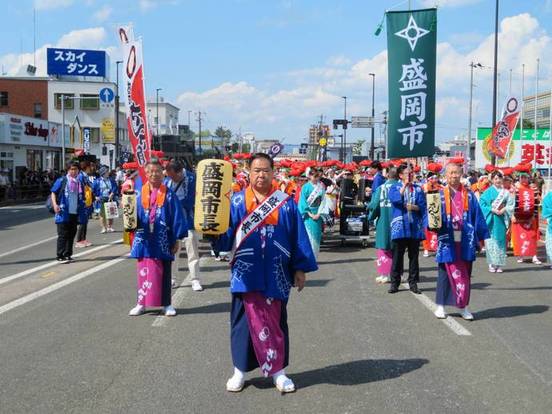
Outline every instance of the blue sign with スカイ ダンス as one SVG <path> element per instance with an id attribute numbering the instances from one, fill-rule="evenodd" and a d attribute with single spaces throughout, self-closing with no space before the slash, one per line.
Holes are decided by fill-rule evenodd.
<path id="1" fill-rule="evenodd" d="M 53 48 L 47 48 L 47 71 L 48 75 L 79 76 L 85 76 L 106 77 L 106 51 Z"/>

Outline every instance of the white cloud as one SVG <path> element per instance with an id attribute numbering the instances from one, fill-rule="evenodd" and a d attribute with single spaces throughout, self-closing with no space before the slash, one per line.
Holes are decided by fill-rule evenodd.
<path id="1" fill-rule="evenodd" d="M 295 141 L 305 136 L 307 128 L 322 113 L 330 118 L 340 116 L 343 110 L 343 94 L 348 97 L 348 112 L 353 115 L 367 115 L 371 108 L 372 78 L 369 73 L 376 73 L 376 112 L 380 114 L 387 106 L 387 51 L 384 50 L 371 57 L 350 63 L 345 56 L 329 57 L 326 66 L 296 70 L 287 72 L 285 77 L 277 76 L 270 77 L 272 85 L 277 78 L 285 79 L 286 87 L 262 88 L 245 82 L 227 83 L 203 92 L 187 92 L 180 95 L 177 103 L 183 110 L 200 108 L 208 113 L 214 123 L 221 122 L 233 130 L 241 126 L 267 137 L 278 135 L 272 132 L 276 127 L 279 134 L 288 136 Z M 442 140 L 466 132 L 468 112 L 470 61 L 479 62 L 488 67 L 492 66 L 494 42 L 492 34 L 481 36 L 480 41 L 468 48 L 459 48 L 448 42 L 438 43 L 436 115 L 437 139 Z M 500 85 L 500 96 L 503 101 L 507 94 L 509 69 L 514 68 L 513 91 L 520 90 L 520 72 L 522 63 L 526 64 L 526 92 L 534 88 L 535 59 L 541 57 L 541 75 L 552 72 L 552 67 L 546 59 L 552 55 L 551 37 L 544 31 L 535 17 L 525 13 L 503 19 L 500 26 L 499 43 L 499 69 L 502 74 Z M 487 124 L 490 118 L 492 94 L 492 69 L 478 69 L 475 74 L 474 105 L 474 127 L 479 122 Z"/>
<path id="2" fill-rule="evenodd" d="M 422 7 L 432 7 L 437 6 L 441 8 L 444 7 L 461 7 L 476 4 L 482 2 L 482 0 L 421 0 L 420 2 Z"/>
<path id="3" fill-rule="evenodd" d="M 75 0 L 35 0 L 34 3 L 34 7 L 38 10 L 44 10 L 60 8 L 64 8 L 72 5 L 74 1 Z"/>
<path id="4" fill-rule="evenodd" d="M 107 37 L 106 30 L 102 27 L 85 29 L 72 31 L 64 35 L 54 44 L 46 44 L 36 50 L 36 55 L 37 71 L 35 76 L 46 76 L 46 56 L 48 47 L 76 48 L 95 49 L 103 49 L 104 43 Z M 33 53 L 24 53 L 22 54 L 8 54 L 0 57 L 0 64 L 8 75 L 15 75 L 25 73 L 24 71 L 27 65 L 32 65 L 34 61 L 34 57 Z M 108 48 L 109 53 L 115 53 L 115 48 Z"/>
<path id="5" fill-rule="evenodd" d="M 105 5 L 93 14 L 93 19 L 101 23 L 104 22 L 109 19 L 113 11 L 113 8 L 108 5 Z"/>
<path id="6" fill-rule="evenodd" d="M 140 9 L 142 12 L 146 12 L 158 6 L 165 5 L 176 5 L 180 2 L 177 0 L 139 0 L 138 4 Z"/>

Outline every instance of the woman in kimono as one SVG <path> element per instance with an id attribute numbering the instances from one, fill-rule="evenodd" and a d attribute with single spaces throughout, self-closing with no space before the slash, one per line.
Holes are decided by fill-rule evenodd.
<path id="1" fill-rule="evenodd" d="M 531 187 L 529 174 L 531 169 L 531 164 L 521 164 L 515 167 L 519 181 L 514 193 L 516 203 L 514 213 L 512 217 L 512 242 L 514 254 L 517 258 L 517 263 L 523 263 L 525 257 L 529 257 L 533 264 L 539 265 L 543 263 L 537 258 L 537 245 L 539 237 L 539 232 L 538 211 L 535 192 Z"/>
<path id="2" fill-rule="evenodd" d="M 375 278 L 377 283 L 389 283 L 391 270 L 392 260 L 391 232 L 392 206 L 388 196 L 390 187 L 397 183 L 397 174 L 396 169 L 392 168 L 388 170 L 387 181 L 382 185 L 378 187 L 372 197 L 369 207 L 369 221 L 375 221 L 376 233 L 375 247 L 377 251 L 376 269 L 379 276 Z"/>
<path id="3" fill-rule="evenodd" d="M 146 177 L 148 181 L 143 185 L 137 196 L 137 227 L 131 249 L 131 257 L 138 259 L 137 264 L 137 305 L 129 312 L 129 316 L 136 316 L 144 313 L 146 306 L 162 306 L 166 316 L 176 316 L 176 311 L 171 305 L 171 263 L 174 259 L 174 255 L 179 249 L 179 240 L 187 237 L 188 227 L 179 201 L 175 193 L 163 184 L 163 168 L 158 161 L 150 161 L 146 167 Z"/>
<path id="4" fill-rule="evenodd" d="M 514 209 L 515 201 L 508 190 L 503 188 L 503 173 L 497 170 L 491 174 L 491 180 L 492 186 L 484 192 L 480 198 L 480 205 L 490 233 L 490 239 L 485 239 L 485 244 L 486 256 L 489 267 L 489 272 L 494 273 L 503 273 L 502 267 L 506 264 L 507 232 Z"/>
<path id="5" fill-rule="evenodd" d="M 552 269 L 552 192 L 549 191 L 543 200 L 542 215 L 547 221 L 546 237 L 545 241 L 546 251 L 548 262 Z"/>
<path id="6" fill-rule="evenodd" d="M 474 194 L 461 184 L 461 179 L 463 159 L 458 163 L 449 162 L 446 168 L 447 185 L 440 191 L 441 205 L 441 220 L 442 224 L 438 232 L 438 247 L 436 257 L 438 265 L 438 273 L 436 293 L 436 309 L 435 316 L 442 319 L 446 318 L 445 306 L 454 306 L 460 309 L 462 318 L 473 321 L 474 317 L 468 309 L 470 300 L 471 286 L 472 265 L 476 258 L 476 252 L 480 241 L 487 239 L 489 234 L 481 209 Z"/>
<path id="7" fill-rule="evenodd" d="M 100 215 L 101 219 L 102 227 L 101 233 L 114 232 L 112 225 L 113 223 L 113 219 L 106 219 L 104 206 L 106 202 L 116 201 L 118 196 L 118 187 L 114 179 L 110 176 L 110 172 L 108 166 L 101 166 L 99 173 L 100 177 L 93 182 L 93 192 L 97 203 L 101 203 Z"/>
<path id="8" fill-rule="evenodd" d="M 322 227 L 323 221 L 320 215 L 321 205 L 325 197 L 325 186 L 320 182 L 321 171 L 316 168 L 311 168 L 308 173 L 309 181 L 302 188 L 299 203 L 299 211 L 302 215 L 313 252 L 317 256 L 319 252 L 322 235 Z"/>

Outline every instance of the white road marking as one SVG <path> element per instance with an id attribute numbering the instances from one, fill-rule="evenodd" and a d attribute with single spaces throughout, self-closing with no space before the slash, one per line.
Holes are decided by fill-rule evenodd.
<path id="1" fill-rule="evenodd" d="M 44 264 L 18 273 L 10 276 L 5 277 L 0 279 L 0 285 L 2 285 L 25 276 L 29 275 L 34 273 L 54 266 L 60 264 L 57 260 L 55 260 Z M 113 242 L 103 245 L 101 245 L 72 256 L 74 258 L 85 256 L 90 254 L 104 249 L 116 244 L 122 243 L 122 238 Z"/>
<path id="2" fill-rule="evenodd" d="M 191 284 L 186 277 L 178 287 L 176 293 L 172 296 L 171 301 L 172 306 L 176 309 L 183 303 L 186 296 L 192 291 Z M 158 315 L 152 323 L 152 327 L 162 327 L 166 325 L 168 321 L 171 317 L 166 317 L 163 315 Z M 200 266 L 211 258 L 208 256 L 201 256 L 199 262 Z"/>
<path id="3" fill-rule="evenodd" d="M 41 209 L 41 208 L 45 209 L 44 204 L 45 203 L 42 203 L 38 204 L 20 205 L 16 205 L 0 207 L 0 210 L 18 210 L 16 211 L 25 210 L 30 210 Z"/>
<path id="4" fill-rule="evenodd" d="M 445 319 L 440 319 L 444 324 L 456 334 L 460 336 L 472 336 L 471 332 L 469 331 L 456 321 L 449 316 Z M 415 294 L 411 292 L 413 296 L 417 298 L 421 303 L 433 313 L 436 309 L 437 305 L 430 299 L 424 294 Z M 401 285 L 407 289 L 409 288 L 408 284 L 403 284 Z M 431 316 L 435 317 L 434 315 Z"/>
<path id="5" fill-rule="evenodd" d="M 13 301 L 0 307 L 0 315 L 48 294 L 68 285 L 83 279 L 91 275 L 116 264 L 126 259 L 128 255 L 114 259 L 82 272 L 78 274 L 35 292 Z"/>
<path id="6" fill-rule="evenodd" d="M 46 239 L 29 244 L 13 250 L 0 254 L 0 258 L 6 256 L 22 251 L 27 249 L 47 242 L 52 240 L 57 239 L 57 236 L 53 236 Z"/>

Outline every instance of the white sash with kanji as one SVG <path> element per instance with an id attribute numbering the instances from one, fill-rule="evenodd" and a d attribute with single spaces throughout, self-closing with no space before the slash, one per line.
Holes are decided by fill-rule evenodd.
<path id="1" fill-rule="evenodd" d="M 287 193 L 277 190 L 271 194 L 254 210 L 243 219 L 236 231 L 231 256 L 233 257 L 247 238 L 251 234 L 263 223 L 270 214 L 281 207 L 290 197 Z M 230 264 L 233 264 L 234 259 L 232 259 Z"/>

